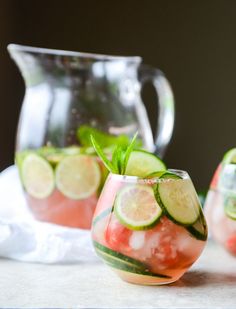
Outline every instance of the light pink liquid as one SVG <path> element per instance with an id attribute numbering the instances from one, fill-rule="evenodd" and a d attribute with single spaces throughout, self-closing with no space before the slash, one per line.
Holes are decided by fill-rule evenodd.
<path id="1" fill-rule="evenodd" d="M 85 199 L 81 200 L 73 200 L 65 196 L 58 190 L 54 190 L 54 191 L 49 197 L 42 199 L 38 199 L 33 197 L 26 193 L 26 198 L 28 205 L 34 216 L 37 220 L 44 221 L 61 225 L 71 227 L 75 227 L 85 229 L 90 229 L 93 215 L 97 202 L 98 197 L 96 193 L 89 197 Z"/>
<path id="2" fill-rule="evenodd" d="M 164 284 L 173 282 L 180 278 L 186 271 L 196 260 L 200 255 L 205 245 L 205 241 L 199 240 L 192 236 L 186 228 L 176 224 L 163 215 L 155 227 L 147 230 L 137 231 L 131 230 L 120 223 L 114 212 L 109 211 L 113 206 L 119 190 L 127 184 L 114 178 L 110 175 L 100 197 L 94 216 L 94 222 L 92 232 L 92 236 L 93 240 L 110 249 L 139 261 L 145 264 L 150 272 L 168 276 L 168 278 L 160 278 L 138 274 L 114 268 L 118 275 L 126 281 L 139 284 Z M 101 215 L 107 208 L 107 215 L 103 216 Z"/>
<path id="3" fill-rule="evenodd" d="M 208 193 L 205 205 L 205 213 L 208 225 L 213 238 L 219 243 L 230 253 L 236 257 L 236 221 L 230 218 L 225 214 L 224 207 L 224 202 L 225 198 L 224 193 L 217 189 L 210 189 Z"/>

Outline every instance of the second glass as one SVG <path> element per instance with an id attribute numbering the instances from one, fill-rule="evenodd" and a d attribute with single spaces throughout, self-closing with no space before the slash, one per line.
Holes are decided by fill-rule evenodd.
<path id="1" fill-rule="evenodd" d="M 205 204 L 205 211 L 206 217 L 212 237 L 216 240 L 216 242 L 223 246 L 223 248 L 231 254 L 236 257 L 236 164 L 226 163 L 222 162 L 219 165 L 215 173 L 211 183 L 210 188 L 208 192 Z"/>

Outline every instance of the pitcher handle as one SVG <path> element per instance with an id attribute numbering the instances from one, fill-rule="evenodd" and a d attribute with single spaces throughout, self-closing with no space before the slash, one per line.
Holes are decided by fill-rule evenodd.
<path id="1" fill-rule="evenodd" d="M 148 81 L 152 83 L 157 93 L 158 97 L 159 112 L 157 121 L 157 125 L 155 143 L 155 148 L 154 152 L 161 157 L 163 157 L 166 148 L 171 138 L 173 130 L 174 124 L 174 118 L 175 114 L 173 93 L 170 85 L 168 81 L 164 75 L 160 70 L 150 67 L 146 65 L 140 65 L 139 70 L 139 78 L 142 86 Z"/>

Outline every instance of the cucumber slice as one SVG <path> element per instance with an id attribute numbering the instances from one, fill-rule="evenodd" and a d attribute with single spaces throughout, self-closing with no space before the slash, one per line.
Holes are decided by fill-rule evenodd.
<path id="1" fill-rule="evenodd" d="M 118 252 L 112 250 L 94 241 L 93 241 L 95 248 L 96 252 L 104 261 L 107 265 L 113 268 L 141 275 L 163 278 L 170 278 L 169 276 L 157 273 L 150 272 L 145 264 L 135 259 L 129 257 Z"/>
<path id="2" fill-rule="evenodd" d="M 144 270 L 147 269 L 146 265 L 141 262 L 137 260 L 127 256 L 119 252 L 113 250 L 93 240 L 93 244 L 96 250 L 98 249 L 99 250 L 113 257 L 114 258 L 121 260 L 126 263 L 131 265 L 134 267 L 139 268 Z"/>
<path id="3" fill-rule="evenodd" d="M 231 195 L 227 197 L 224 202 L 224 210 L 226 215 L 231 219 L 236 220 L 236 196 Z"/>
<path id="4" fill-rule="evenodd" d="M 179 179 L 183 179 L 178 175 L 169 171 L 167 171 L 163 173 L 160 177 L 162 179 L 174 179 L 178 180 Z"/>
<path id="5" fill-rule="evenodd" d="M 149 229 L 156 225 L 160 218 L 162 214 L 162 210 L 156 201 L 153 189 L 147 185 L 141 185 L 130 185 L 123 188 L 118 194 L 115 201 L 114 210 L 116 216 L 121 223 L 122 224 L 130 229 L 135 230 L 144 230 Z"/>
<path id="6" fill-rule="evenodd" d="M 43 158 L 35 153 L 31 153 L 25 157 L 21 166 L 21 175 L 23 183 L 25 189 L 31 196 L 36 198 L 41 199 L 48 197 L 53 191 L 55 186 L 54 177 L 54 173 L 52 168 L 50 164 Z"/>
<path id="7" fill-rule="evenodd" d="M 131 152 L 126 168 L 125 173 L 125 175 L 143 177 L 152 173 L 155 171 L 165 171 L 166 167 L 163 161 L 155 155 L 143 150 L 135 150 Z"/>
<path id="8" fill-rule="evenodd" d="M 193 237 L 199 240 L 205 241 L 207 240 L 208 232 L 206 221 L 202 213 L 201 211 L 201 213 L 198 220 L 191 226 L 186 227 L 186 229 L 190 232 Z"/>
<path id="9" fill-rule="evenodd" d="M 90 196 L 95 193 L 99 186 L 101 178 L 101 174 L 99 166 L 95 159 L 91 156 L 83 155 L 71 155 L 66 157 L 57 165 L 56 172 L 56 185 L 59 190 L 67 197 L 75 200 L 84 199 Z"/>
<path id="10" fill-rule="evenodd" d="M 165 171 L 157 171 L 153 172 L 145 176 L 145 178 L 151 179 L 152 178 L 159 178 L 165 174 L 167 172 Z"/>
<path id="11" fill-rule="evenodd" d="M 200 213 L 200 204 L 192 183 L 189 179 L 167 179 L 157 184 L 156 189 L 156 196 L 157 200 L 165 213 L 171 220 L 177 224 L 185 226 L 192 225 L 198 220 Z"/>
<path id="12" fill-rule="evenodd" d="M 98 221 L 99 223 L 99 221 L 107 216 L 113 212 L 113 207 L 110 207 L 108 208 L 103 211 L 97 216 L 93 219 L 92 226 L 95 226 Z"/>

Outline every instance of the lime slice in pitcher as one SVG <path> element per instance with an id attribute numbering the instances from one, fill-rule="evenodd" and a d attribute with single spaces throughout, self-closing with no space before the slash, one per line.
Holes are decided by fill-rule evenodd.
<path id="1" fill-rule="evenodd" d="M 45 159 L 40 156 L 36 154 L 31 153 L 25 157 L 21 166 L 21 175 L 22 181 L 26 191 L 32 196 L 39 199 L 46 198 L 51 194 L 54 189 L 54 175 L 53 170 L 51 166 Z"/>
<path id="2" fill-rule="evenodd" d="M 82 155 L 72 155 L 64 158 L 58 165 L 56 169 L 56 186 L 66 197 L 77 200 L 78 199 L 84 199 L 90 196 L 95 193 L 99 186 L 101 178 L 101 174 L 100 169 L 98 164 L 92 156 Z"/>
<path id="3" fill-rule="evenodd" d="M 131 185 L 121 190 L 118 195 L 115 202 L 115 213 L 120 222 L 127 227 L 133 230 L 143 230 L 148 229 L 154 226 L 162 215 L 162 210 L 158 204 L 155 198 L 153 190 L 151 187 L 144 185 Z"/>

